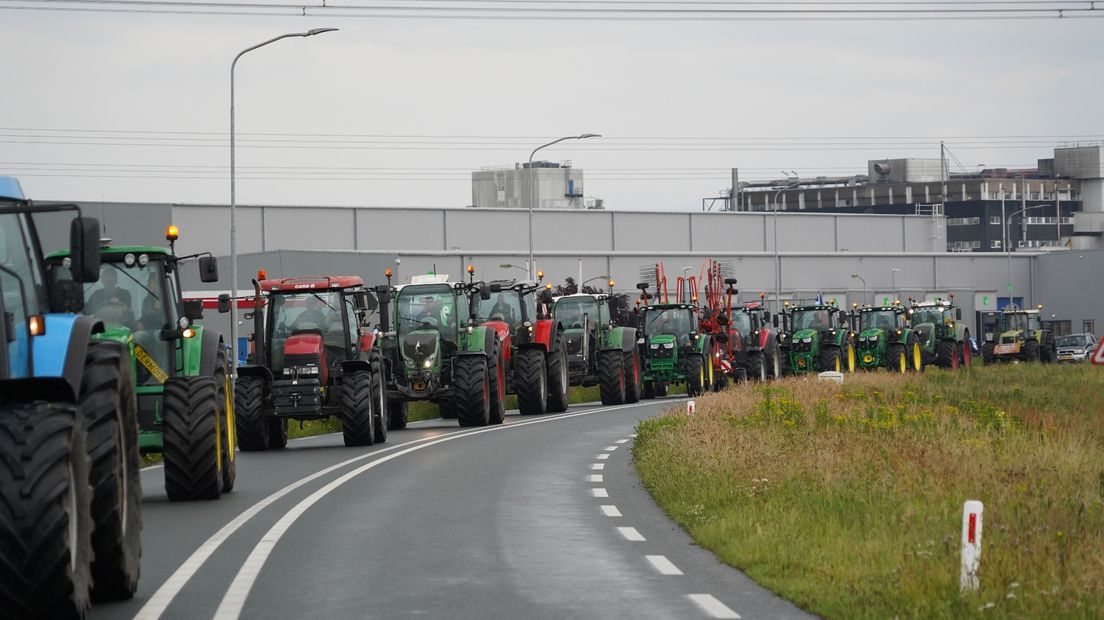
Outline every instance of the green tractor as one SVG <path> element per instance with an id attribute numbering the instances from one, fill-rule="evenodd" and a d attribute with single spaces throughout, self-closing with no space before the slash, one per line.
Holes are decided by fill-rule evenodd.
<path id="1" fill-rule="evenodd" d="M 784 370 L 789 373 L 800 374 L 814 372 L 837 371 L 854 372 L 857 366 L 857 358 L 853 333 L 849 328 L 845 313 L 832 300 L 826 303 L 819 300 L 813 303 L 796 305 L 785 302 L 782 317 L 782 332 L 779 336 L 779 343 L 783 350 Z"/>
<path id="2" fill-rule="evenodd" d="M 390 370 L 388 374 L 388 398 L 392 412 L 412 401 L 431 401 L 437 404 L 443 418 L 456 418 L 461 426 L 484 426 L 503 423 L 506 388 L 506 346 L 494 328 L 480 325 L 477 316 L 481 301 L 490 299 L 489 286 L 474 280 L 474 267 L 469 266 L 470 282 L 450 283 L 447 275 L 414 276 L 408 285 L 390 286 L 391 272 L 387 271 L 388 285 L 375 288 L 380 304 L 380 324 L 388 329 L 380 338 L 379 345 Z"/>
<path id="3" fill-rule="evenodd" d="M 643 398 L 648 399 L 666 395 L 668 385 L 686 383 L 687 394 L 693 398 L 713 389 L 714 377 L 712 358 L 719 350 L 719 346 L 710 335 L 701 333 L 699 323 L 699 309 L 695 304 L 679 303 L 646 304 L 649 298 L 647 293 L 648 283 L 643 282 L 636 285 L 642 292 L 645 304 L 640 309 L 641 336 L 638 340 L 643 366 Z"/>
<path id="4" fill-rule="evenodd" d="M 866 370 L 884 368 L 892 372 L 906 373 L 909 369 L 922 370 L 922 361 L 920 339 L 916 331 L 908 326 L 908 312 L 899 302 L 892 305 L 878 307 L 866 306 L 860 307 L 856 304 L 852 313 L 852 330 L 857 333 L 857 369 Z"/>
<path id="5" fill-rule="evenodd" d="M 641 354 L 637 347 L 637 331 L 634 327 L 616 326 L 611 316 L 608 294 L 579 294 L 557 297 L 553 305 L 551 323 L 563 327 L 570 385 L 599 386 L 602 404 L 609 405 L 638 402 L 642 395 L 642 375 Z"/>
<path id="6" fill-rule="evenodd" d="M 948 369 L 956 369 L 960 366 L 968 366 L 972 358 L 972 346 L 969 329 L 962 319 L 961 308 L 955 306 L 952 300 L 938 300 L 912 303 L 909 312 L 910 317 L 909 324 L 918 333 L 921 350 L 922 367 L 931 364 Z"/>
<path id="7" fill-rule="evenodd" d="M 1037 309 L 1027 310 L 1015 308 L 1002 311 L 998 340 L 986 342 L 982 347 L 982 352 L 985 363 L 1015 361 L 1053 363 L 1057 361 L 1056 340 L 1052 330 L 1043 324 L 1041 317 L 1042 304 Z"/>
<path id="8" fill-rule="evenodd" d="M 201 281 L 214 283 L 219 277 L 215 258 L 201 255 L 177 257 L 172 248 L 178 236 L 177 227 L 169 226 L 166 237 L 171 248 L 144 246 L 111 246 L 107 240 L 102 244 L 99 283 L 84 286 L 84 312 L 102 321 L 106 329 L 93 338 L 120 343 L 129 353 L 138 409 L 138 448 L 141 453 L 162 453 L 166 491 L 170 501 L 214 499 L 232 490 L 236 479 L 235 432 L 233 393 L 227 351 L 219 332 L 192 323 L 202 317 L 202 301 L 181 301 L 179 270 L 182 261 L 198 258 Z M 58 283 L 73 280 L 69 251 L 51 254 L 46 261 L 51 279 Z M 229 311 L 229 298 L 220 299 L 220 311 Z"/>

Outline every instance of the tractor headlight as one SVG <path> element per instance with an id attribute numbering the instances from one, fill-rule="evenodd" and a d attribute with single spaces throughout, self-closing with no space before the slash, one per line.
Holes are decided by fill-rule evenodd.
<path id="1" fill-rule="evenodd" d="M 286 376 L 290 376 L 293 372 L 292 368 L 286 367 L 282 370 L 282 374 Z"/>
<path id="2" fill-rule="evenodd" d="M 315 366 L 309 366 L 300 369 L 300 374 L 311 375 L 319 375 L 319 367 Z"/>
<path id="3" fill-rule="evenodd" d="M 659 344 L 651 344 L 650 347 L 651 350 L 658 350 L 660 346 Z"/>
<path id="4" fill-rule="evenodd" d="M 672 349 L 676 346 L 675 345 L 672 341 L 672 343 L 666 343 L 662 346 L 666 349 Z"/>
<path id="5" fill-rule="evenodd" d="M 803 339 L 802 338 L 801 342 L 806 343 L 811 343 L 813 339 L 811 338 L 813 337 L 807 337 Z"/>
<path id="6" fill-rule="evenodd" d="M 422 364 L 423 369 L 431 369 L 434 365 L 436 361 L 436 354 L 432 354 L 425 359 Z"/>

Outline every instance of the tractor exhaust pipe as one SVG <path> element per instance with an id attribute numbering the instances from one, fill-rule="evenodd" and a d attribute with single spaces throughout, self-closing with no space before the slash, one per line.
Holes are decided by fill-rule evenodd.
<path id="1" fill-rule="evenodd" d="M 264 323 L 265 301 L 262 295 L 260 285 L 257 279 L 253 279 L 254 293 L 253 326 L 254 332 L 254 364 L 262 367 L 266 366 L 266 347 Z"/>

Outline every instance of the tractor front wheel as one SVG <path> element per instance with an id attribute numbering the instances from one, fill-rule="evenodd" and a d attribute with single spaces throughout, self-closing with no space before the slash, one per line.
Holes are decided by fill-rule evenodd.
<path id="1" fill-rule="evenodd" d="M 381 444 L 387 441 L 388 431 L 392 426 L 389 420 L 390 411 L 387 405 L 385 378 L 382 371 L 383 365 L 373 365 L 371 392 L 374 412 L 373 424 L 374 443 Z"/>
<path id="2" fill-rule="evenodd" d="M 481 356 L 463 356 L 455 360 L 453 379 L 456 394 L 455 398 L 454 411 L 461 427 L 478 427 L 487 426 L 489 422 L 491 398 L 486 358 Z"/>
<path id="3" fill-rule="evenodd" d="M 649 381 L 645 381 L 643 385 L 642 398 L 646 400 L 650 400 L 656 398 L 655 386 L 654 382 Z"/>
<path id="4" fill-rule="evenodd" d="M 341 408 L 340 417 L 342 423 L 344 444 L 349 447 L 372 445 L 374 437 L 373 428 L 373 417 L 372 372 L 362 370 L 350 373 L 344 376 L 341 383 L 340 404 Z"/>
<path id="5" fill-rule="evenodd" d="M 654 389 L 656 397 L 666 397 L 668 394 L 668 386 L 666 382 L 660 381 L 654 383 Z"/>
<path id="6" fill-rule="evenodd" d="M 569 405 L 569 397 L 570 383 L 568 375 L 568 364 L 566 358 L 566 339 L 561 335 L 558 339 L 556 349 L 547 355 L 546 362 L 548 393 L 547 411 L 551 413 L 558 413 L 566 411 Z"/>
<path id="7" fill-rule="evenodd" d="M 493 425 L 502 424 L 504 420 L 506 389 L 504 353 L 501 348 L 501 344 L 496 343 L 493 350 L 488 358 L 488 376 L 490 384 L 490 390 L 491 400 L 489 416 L 489 424 Z"/>
<path id="8" fill-rule="evenodd" d="M 991 342 L 985 342 L 982 346 L 982 357 L 984 364 L 993 364 L 995 360 L 995 353 L 994 355 L 995 344 Z"/>
<path id="9" fill-rule="evenodd" d="M 239 376 L 235 388 L 235 403 L 236 427 L 239 445 L 243 451 L 263 451 L 268 449 L 270 445 L 271 434 L 270 423 L 265 418 L 263 408 L 264 381 L 261 377 L 247 376 Z"/>
<path id="10" fill-rule="evenodd" d="M 639 351 L 635 346 L 630 350 L 623 353 L 624 361 L 625 385 L 625 403 L 637 403 L 641 397 L 641 392 L 642 388 L 640 374 Z"/>
<path id="11" fill-rule="evenodd" d="M 763 351 L 754 351 L 747 354 L 748 368 L 748 375 L 760 382 L 767 382 L 768 374 L 768 370 L 765 361 Z"/>
<path id="12" fill-rule="evenodd" d="M 957 343 L 952 340 L 942 340 L 936 343 L 936 365 L 942 368 L 949 369 L 956 369 L 958 365 L 958 358 L 959 348 Z"/>
<path id="13" fill-rule="evenodd" d="M 704 361 L 702 355 L 692 354 L 687 357 L 685 370 L 687 378 L 687 393 L 690 398 L 701 396 L 703 393 L 703 387 L 705 379 L 704 374 Z"/>
<path id="14" fill-rule="evenodd" d="M 536 348 L 519 349 L 514 357 L 514 369 L 515 385 L 520 415 L 540 415 L 546 413 L 548 401 L 548 380 L 544 352 Z"/>
<path id="15" fill-rule="evenodd" d="M 604 405 L 619 405 L 624 403 L 625 399 L 626 385 L 623 358 L 620 351 L 599 351 L 598 356 L 598 373 L 601 401 Z"/>
<path id="16" fill-rule="evenodd" d="M 4 556 L 0 566 L 0 618 L 29 618 L 84 617 L 88 608 L 91 583 L 92 529 L 90 479 L 90 467 L 85 429 L 78 410 L 70 406 L 37 402 L 30 404 L 7 404 L 0 406 L 0 455 L 0 486 L 8 501 L 0 501 L 0 530 L 4 536 Z"/>
<path id="17" fill-rule="evenodd" d="M 227 361 L 225 353 L 220 351 L 217 356 L 214 378 L 216 385 L 216 408 L 219 424 L 219 448 L 223 485 L 222 493 L 228 493 L 233 490 L 236 479 L 236 456 L 235 447 L 231 430 L 236 425 L 233 416 L 232 390 L 230 382 Z"/>
<path id="18" fill-rule="evenodd" d="M 1040 361 L 1040 350 L 1039 343 L 1033 339 L 1025 342 L 1023 349 L 1023 357 L 1025 361 L 1032 362 L 1036 362 Z"/>
<path id="19" fill-rule="evenodd" d="M 886 352 L 886 366 L 889 371 L 904 374 L 908 371 L 909 367 L 905 346 L 900 344 L 894 344 L 887 347 Z"/>
<path id="20" fill-rule="evenodd" d="M 820 372 L 830 371 L 842 372 L 842 352 L 838 347 L 832 346 L 830 347 L 823 347 L 820 352 L 818 362 Z"/>
<path id="21" fill-rule="evenodd" d="M 404 400 L 394 400 L 388 402 L 389 413 L 388 420 L 389 430 L 400 430 L 406 428 L 408 421 L 408 403 Z"/>
<path id="22" fill-rule="evenodd" d="M 165 383 L 163 401 L 163 454 L 166 491 L 170 501 L 218 500 L 223 488 L 219 414 L 221 410 L 217 403 L 219 392 L 214 377 L 170 377 Z"/>

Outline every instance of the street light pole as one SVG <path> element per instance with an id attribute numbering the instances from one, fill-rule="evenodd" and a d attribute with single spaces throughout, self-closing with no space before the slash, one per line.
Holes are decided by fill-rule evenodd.
<path id="1" fill-rule="evenodd" d="M 795 172 L 791 171 L 794 175 L 792 182 L 775 192 L 772 202 L 774 206 L 773 221 L 773 241 L 774 263 L 775 295 L 774 301 L 775 305 L 774 312 L 778 312 L 780 305 L 781 269 L 778 241 L 777 217 L 779 208 L 778 199 L 780 195 L 785 191 L 797 187 L 800 183 Z M 782 171 L 789 178 L 789 173 Z"/>
<path id="2" fill-rule="evenodd" d="M 896 273 L 900 271 L 900 268 L 895 267 L 891 269 L 892 294 L 895 301 L 899 298 L 897 292 L 896 285 L 895 281 Z"/>
<path id="3" fill-rule="evenodd" d="M 1049 205 L 1043 204 L 1039 204 L 1026 207 L 1013 212 L 1008 218 L 1006 222 L 1006 229 L 1003 234 L 1007 235 L 1007 240 L 1011 241 L 1012 235 L 1010 228 L 1011 223 L 1017 214 L 1022 214 L 1031 209 L 1044 207 Z M 1012 260 L 1012 256 L 1011 247 L 1005 249 L 1008 251 L 1008 306 L 1012 305 L 1014 300 L 1013 291 Z"/>
<path id="4" fill-rule="evenodd" d="M 231 370 L 235 377 L 238 364 L 238 319 L 237 315 L 238 305 L 237 271 L 236 222 L 236 171 L 235 148 L 236 144 L 235 121 L 235 71 L 238 60 L 244 55 L 249 52 L 286 38 L 307 37 L 339 30 L 336 28 L 318 28 L 298 33 L 289 33 L 277 36 L 242 50 L 234 58 L 231 65 L 230 80 L 230 242 L 232 302 L 231 323 Z"/>
<path id="5" fill-rule="evenodd" d="M 534 183 L 533 160 L 536 153 L 542 149 L 567 140 L 579 140 L 602 136 L 598 134 L 585 133 L 577 136 L 567 136 L 539 146 L 532 151 L 529 158 L 528 170 L 530 199 L 528 213 L 528 230 L 529 252 L 528 263 L 529 279 L 533 278 L 534 263 L 533 248 L 533 213 L 534 205 L 537 199 L 537 193 Z"/>
<path id="6" fill-rule="evenodd" d="M 863 286 L 863 303 L 860 305 L 866 305 L 867 297 L 867 285 L 864 278 L 858 274 L 851 274 L 850 278 L 857 279 L 861 279 Z"/>

